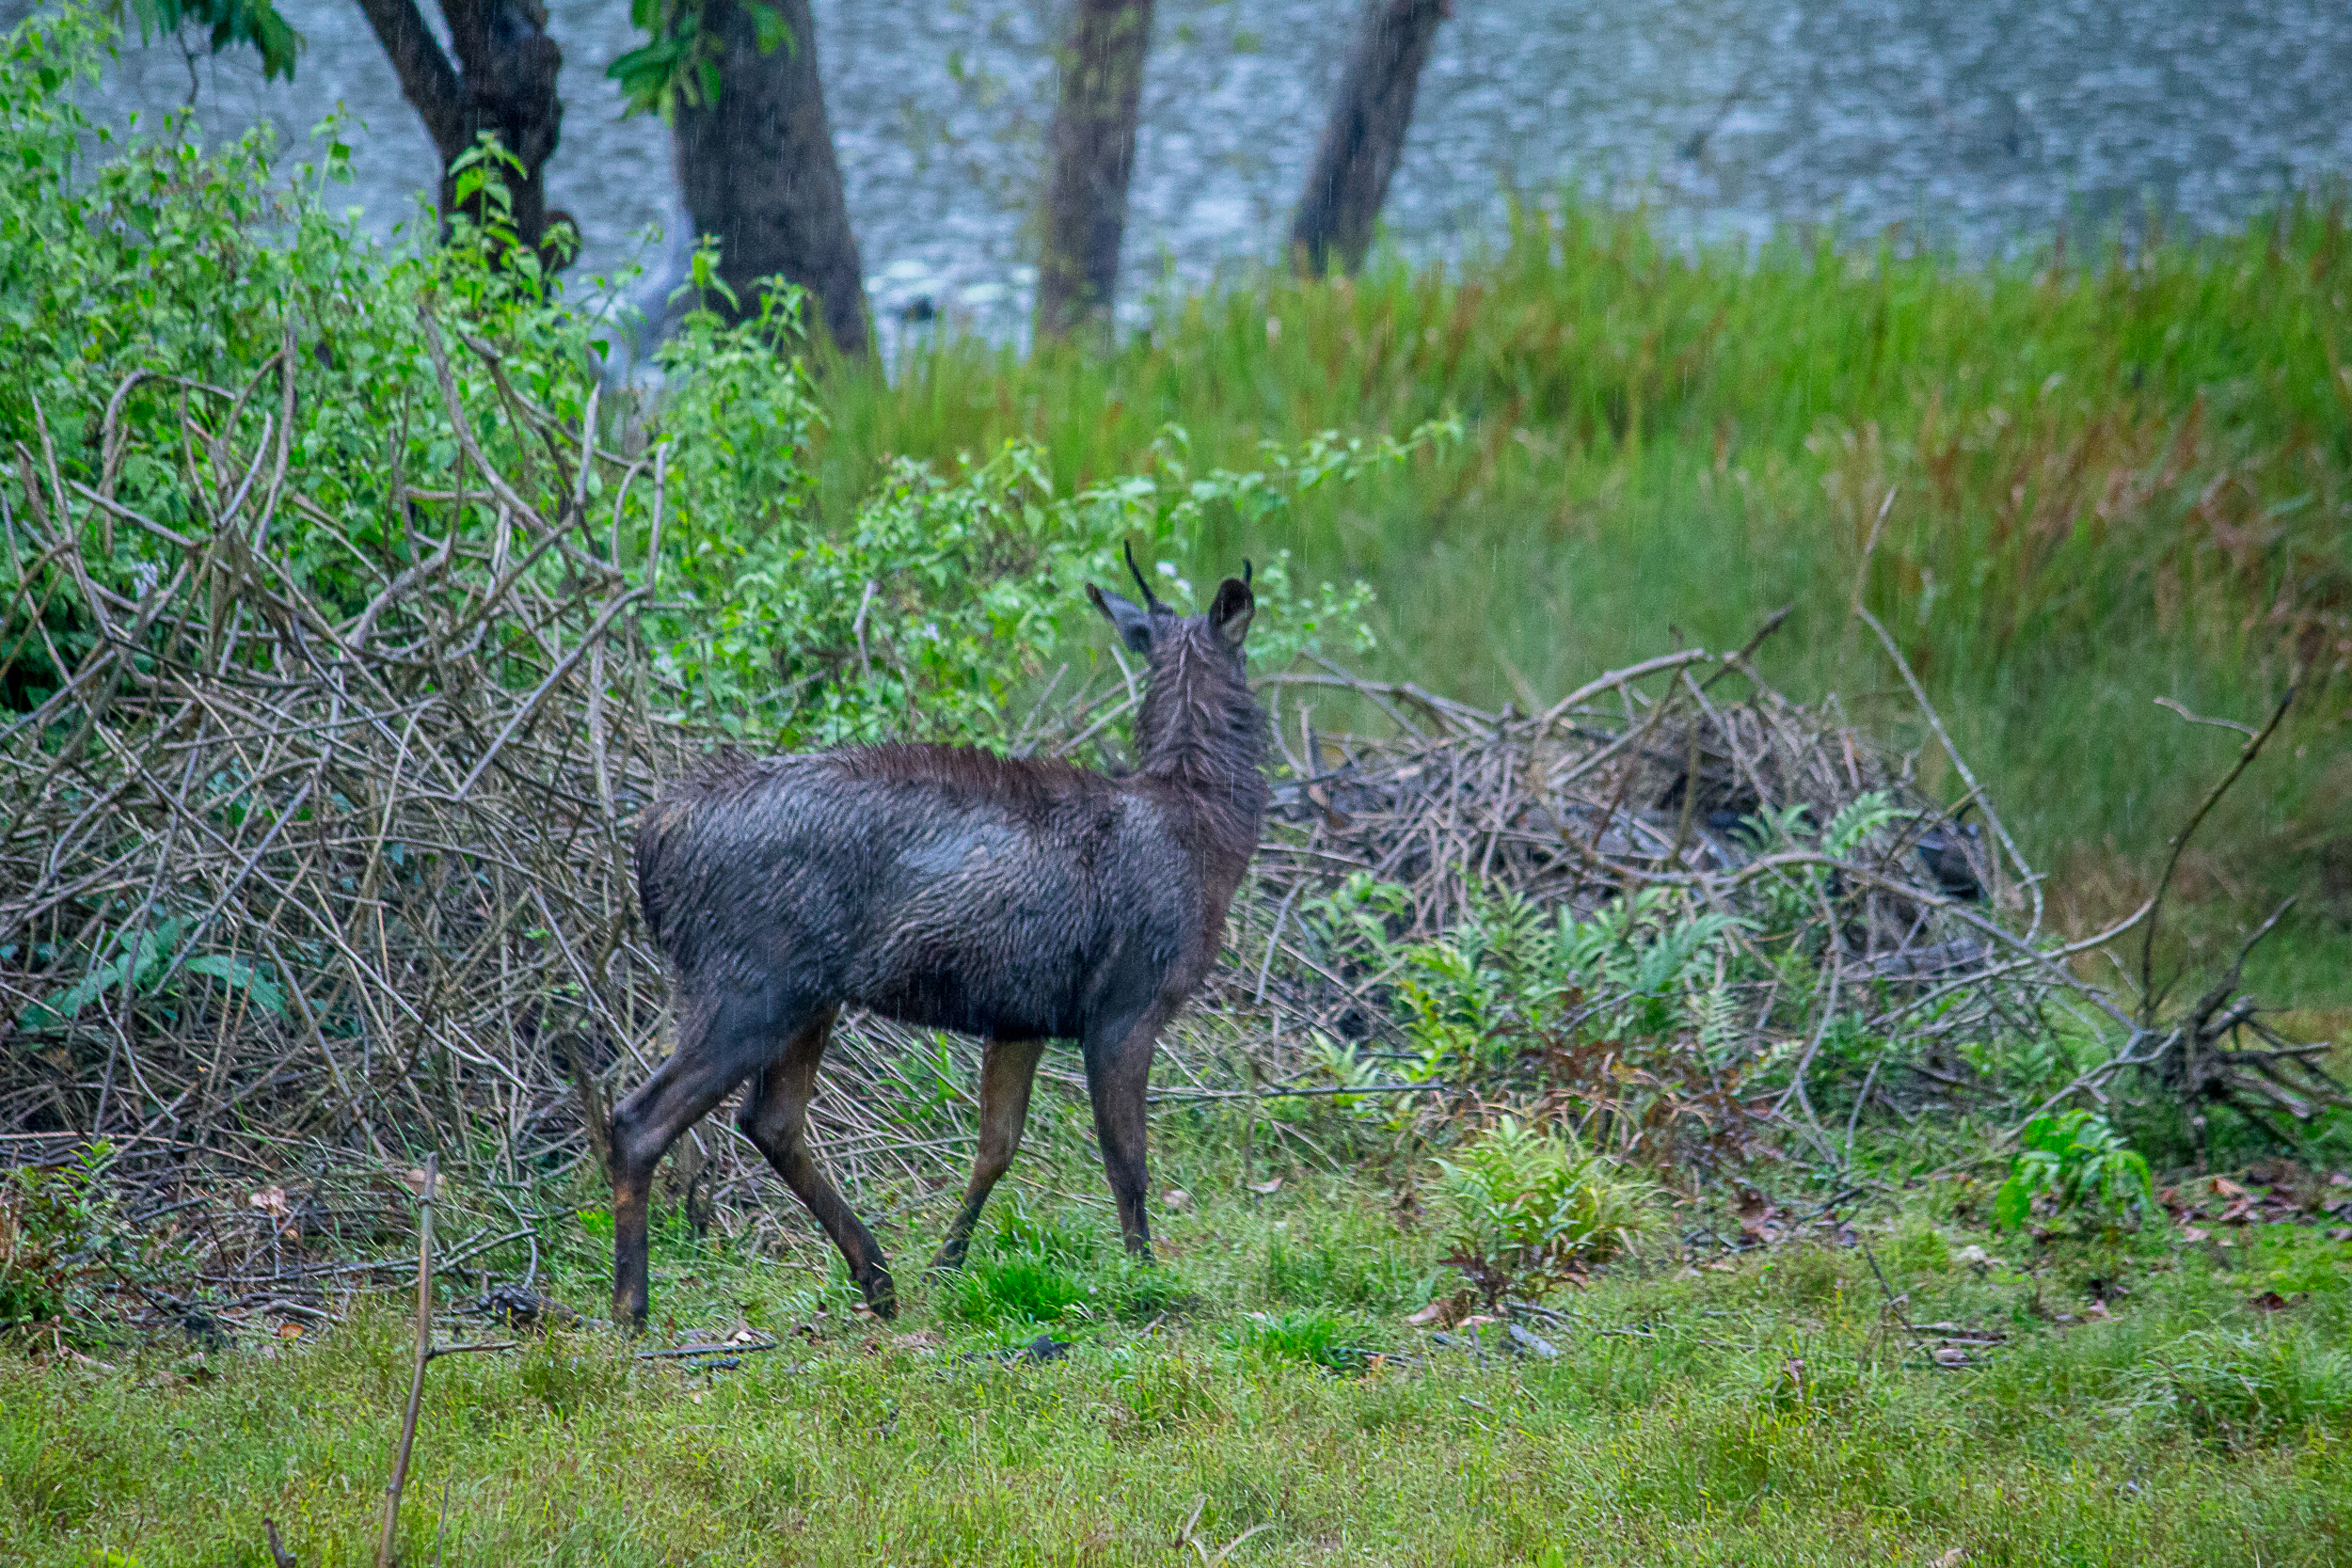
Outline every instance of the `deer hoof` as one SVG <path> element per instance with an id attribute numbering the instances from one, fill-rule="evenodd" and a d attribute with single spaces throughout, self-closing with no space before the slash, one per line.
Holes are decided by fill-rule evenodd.
<path id="1" fill-rule="evenodd" d="M 897 1305 L 894 1281 L 887 1272 L 877 1270 L 873 1275 L 860 1281 L 866 1305 L 876 1317 L 886 1320 L 896 1318 Z"/>

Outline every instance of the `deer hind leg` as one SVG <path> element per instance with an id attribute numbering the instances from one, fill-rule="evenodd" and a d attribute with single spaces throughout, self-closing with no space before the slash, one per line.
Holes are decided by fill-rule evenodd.
<path id="1" fill-rule="evenodd" d="M 1159 1031 L 1166 1020 L 1167 1010 L 1156 1005 L 1120 1027 L 1089 1036 L 1084 1043 L 1085 1063 L 1101 1152 L 1119 1212 L 1127 1252 L 1146 1261 L 1152 1260 L 1152 1250 L 1147 1213 L 1146 1103 L 1149 1071 Z"/>
<path id="2" fill-rule="evenodd" d="M 647 1212 L 653 1172 L 671 1144 L 720 1102 L 765 1052 L 755 1044 L 763 1034 L 772 1039 L 773 1009 L 746 999 L 691 998 L 680 1003 L 677 1050 L 613 1111 L 610 1132 L 609 1173 L 613 1190 L 615 1268 L 613 1308 L 616 1323 L 642 1327 L 649 1307 Z"/>
<path id="3" fill-rule="evenodd" d="M 836 1010 L 829 1006 L 790 1038 L 782 1054 L 754 1076 L 739 1115 L 739 1125 L 822 1226 L 841 1252 L 868 1306 L 882 1318 L 896 1315 L 895 1286 L 874 1237 L 838 1193 L 815 1160 L 805 1137 L 806 1114 Z"/>
<path id="4" fill-rule="evenodd" d="M 984 1047 L 979 1090 L 980 1118 L 977 1154 L 962 1205 L 930 1266 L 933 1271 L 956 1270 L 962 1265 L 974 1229 L 992 1189 L 1007 1171 L 1022 1139 L 1035 1074 L 1045 1045 L 1045 1040 L 991 1040 Z"/>

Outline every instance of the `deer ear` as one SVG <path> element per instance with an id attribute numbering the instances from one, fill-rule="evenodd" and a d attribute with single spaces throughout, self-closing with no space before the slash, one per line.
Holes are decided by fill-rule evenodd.
<path id="1" fill-rule="evenodd" d="M 1209 622 L 1227 647 L 1238 649 L 1242 645 L 1254 615 L 1254 596 L 1249 586 L 1243 579 L 1228 578 L 1221 583 L 1208 615 Z"/>
<path id="2" fill-rule="evenodd" d="M 1104 590 L 1089 582 L 1086 586 L 1088 595 L 1100 613 L 1112 624 L 1130 650 L 1139 655 L 1149 655 L 1151 643 L 1151 618 L 1147 611 L 1117 594 Z"/>

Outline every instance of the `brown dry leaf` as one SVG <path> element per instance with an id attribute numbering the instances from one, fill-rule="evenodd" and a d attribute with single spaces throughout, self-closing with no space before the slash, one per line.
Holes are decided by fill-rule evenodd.
<path id="1" fill-rule="evenodd" d="M 2185 1227 L 2182 1233 L 2184 1240 L 2190 1243 L 2199 1243 L 2208 1240 L 2210 1232 L 2194 1226 Z"/>
<path id="2" fill-rule="evenodd" d="M 2248 1196 L 2247 1188 L 2226 1178 L 2216 1177 L 2211 1180 L 2211 1185 L 2213 1192 L 2219 1196 L 2234 1198 L 2244 1197 Z"/>
<path id="3" fill-rule="evenodd" d="M 2294 1304 L 2276 1291 L 2268 1291 L 2247 1298 L 2247 1304 L 2259 1311 L 2274 1312 L 2285 1309 Z"/>
<path id="4" fill-rule="evenodd" d="M 2086 1312 L 2087 1319 L 2105 1321 L 2110 1319 L 2112 1315 L 2105 1300 L 2094 1299 L 2090 1305 Z"/>
<path id="5" fill-rule="evenodd" d="M 902 1350 L 917 1350 L 936 1348 L 943 1342 L 937 1335 L 928 1330 L 924 1330 L 895 1336 L 893 1342 L 896 1347 Z"/>
<path id="6" fill-rule="evenodd" d="M 281 1322 L 275 1331 L 278 1338 L 289 1340 L 299 1338 L 305 1332 L 304 1326 L 299 1323 L 292 1322 Z"/>
<path id="7" fill-rule="evenodd" d="M 1473 1314 L 1459 1321 L 1454 1326 L 1460 1329 L 1476 1329 L 1502 1322 L 1500 1318 L 1486 1314 Z"/>
<path id="8" fill-rule="evenodd" d="M 1187 1212 L 1191 1209 L 1193 1200 L 1188 1193 L 1181 1188 L 1170 1188 L 1162 1195 L 1162 1202 L 1165 1208 L 1181 1212 Z"/>
<path id="9" fill-rule="evenodd" d="M 2329 1228 L 2326 1233 L 2328 1240 L 2340 1243 L 2352 1241 L 2352 1227 Z"/>
<path id="10" fill-rule="evenodd" d="M 1415 1326 L 1444 1325 L 1449 1305 L 1441 1301 L 1431 1303 L 1407 1316 L 1405 1321 L 1409 1325 Z"/>
<path id="11" fill-rule="evenodd" d="M 1734 1259 L 1724 1258 L 1705 1265 L 1706 1269 L 1712 1272 L 1737 1272 L 1738 1264 Z"/>
<path id="12" fill-rule="evenodd" d="M 1248 1187 L 1249 1191 L 1264 1196 L 1270 1196 L 1279 1190 L 1283 1183 L 1283 1179 L 1275 1177 L 1263 1183 L 1251 1183 Z"/>
<path id="13" fill-rule="evenodd" d="M 1955 1547 L 1948 1550 L 1931 1561 L 1927 1568 L 1956 1568 L 1964 1560 L 1966 1554 L 1964 1548 Z"/>
<path id="14" fill-rule="evenodd" d="M 398 1178 L 411 1192 L 425 1196 L 426 1174 L 421 1167 L 412 1167 Z M 431 1196 L 437 1199 L 445 1195 L 449 1178 L 444 1174 L 437 1177 L 435 1183 L 435 1190 Z"/>
<path id="15" fill-rule="evenodd" d="M 288 1196 L 282 1186 L 274 1185 L 258 1190 L 249 1196 L 247 1204 L 272 1217 L 281 1234 L 289 1236 L 295 1234 L 297 1228 Z"/>

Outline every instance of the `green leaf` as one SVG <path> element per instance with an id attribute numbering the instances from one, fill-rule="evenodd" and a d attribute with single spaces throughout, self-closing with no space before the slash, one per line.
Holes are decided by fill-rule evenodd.
<path id="1" fill-rule="evenodd" d="M 773 7 L 755 3 L 748 7 L 754 24 L 755 48 L 761 56 L 771 55 L 780 45 L 787 50 L 787 58 L 797 57 L 799 44 L 782 12 Z"/>
<path id="2" fill-rule="evenodd" d="M 2031 1195 L 2021 1176 L 2011 1175 L 1997 1191 L 1994 1202 L 1993 1214 L 1994 1228 L 2002 1230 L 2014 1230 L 2022 1227 L 2030 1213 Z"/>
<path id="3" fill-rule="evenodd" d="M 183 966 L 185 973 L 212 976 L 230 988 L 244 989 L 255 1003 L 281 1018 L 286 1014 L 286 997 L 283 989 L 259 973 L 248 961 L 225 955 L 208 954 L 190 960 Z"/>

